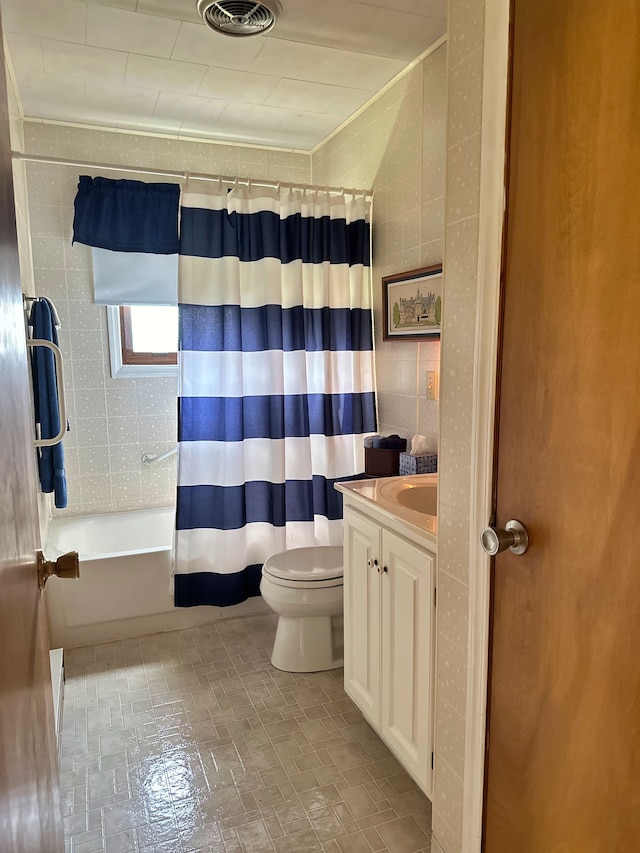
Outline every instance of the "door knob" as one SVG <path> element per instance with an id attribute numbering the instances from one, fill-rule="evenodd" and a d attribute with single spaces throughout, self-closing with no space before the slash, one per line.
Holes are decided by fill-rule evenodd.
<path id="1" fill-rule="evenodd" d="M 47 560 L 41 550 L 37 550 L 37 557 L 38 580 L 40 588 L 43 589 L 48 578 L 52 576 L 56 576 L 63 579 L 71 578 L 75 579 L 79 578 L 79 556 L 77 551 L 72 551 L 62 555 L 54 561 Z"/>
<path id="2" fill-rule="evenodd" d="M 517 555 L 521 555 L 525 553 L 529 545 L 528 535 L 526 530 L 522 523 L 516 520 L 510 520 L 505 524 L 505 529 L 492 527 L 487 527 L 482 530 L 481 535 L 481 544 L 483 549 L 488 555 L 493 556 L 508 549 Z"/>

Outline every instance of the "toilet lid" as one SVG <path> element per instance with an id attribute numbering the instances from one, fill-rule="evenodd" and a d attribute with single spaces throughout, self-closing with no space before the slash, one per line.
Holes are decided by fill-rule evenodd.
<path id="1" fill-rule="evenodd" d="M 314 582 L 342 578 L 343 574 L 343 550 L 341 546 L 321 546 L 317 547 L 293 549 L 273 555 L 264 564 L 263 572 L 274 577 L 293 581 Z"/>

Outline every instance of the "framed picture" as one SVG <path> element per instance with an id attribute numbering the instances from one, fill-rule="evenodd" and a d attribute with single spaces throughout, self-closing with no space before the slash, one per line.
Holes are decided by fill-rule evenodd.
<path id="1" fill-rule="evenodd" d="M 441 329 L 442 299 L 442 264 L 383 277 L 383 340 L 414 340 L 439 338 Z"/>

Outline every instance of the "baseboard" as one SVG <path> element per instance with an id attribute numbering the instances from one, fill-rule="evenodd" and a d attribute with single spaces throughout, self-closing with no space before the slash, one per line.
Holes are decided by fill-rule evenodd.
<path id="1" fill-rule="evenodd" d="M 431 853 L 444 853 L 443 849 L 440 845 L 436 838 L 432 835 L 431 846 Z"/>
<path id="2" fill-rule="evenodd" d="M 234 617 L 271 612 L 260 595 L 232 607 L 201 606 L 190 608 L 175 608 L 165 612 L 127 619 L 73 626 L 55 626 L 54 643 L 66 649 L 157 633 L 179 630 Z"/>

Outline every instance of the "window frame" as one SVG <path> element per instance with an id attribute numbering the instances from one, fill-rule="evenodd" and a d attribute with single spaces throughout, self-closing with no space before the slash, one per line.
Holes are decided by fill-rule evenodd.
<path id="1" fill-rule="evenodd" d="M 107 320 L 109 343 L 111 374 L 112 378 L 173 377 L 178 375 L 177 353 L 160 354 L 152 353 L 135 353 L 131 347 L 131 324 L 128 306 L 107 306 Z"/>
<path id="2" fill-rule="evenodd" d="M 119 306 L 121 337 L 121 348 L 123 365 L 177 365 L 177 351 L 163 353 L 143 352 L 136 352 L 133 348 L 133 343 L 131 313 L 131 306 L 125 305 Z"/>

